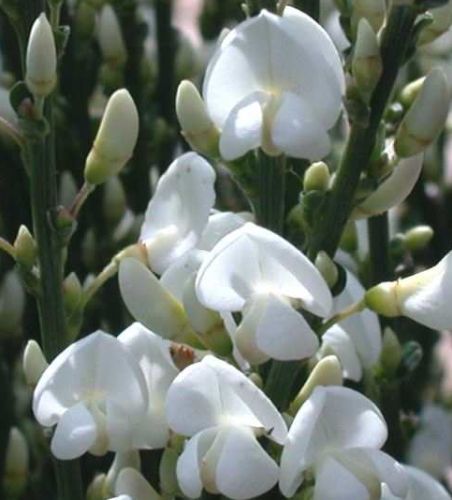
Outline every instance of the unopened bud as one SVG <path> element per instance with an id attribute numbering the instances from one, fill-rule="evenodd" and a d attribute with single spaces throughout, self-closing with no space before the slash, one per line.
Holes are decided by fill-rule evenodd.
<path id="1" fill-rule="evenodd" d="M 99 17 L 98 34 L 98 38 L 101 51 L 104 60 L 109 64 L 115 67 L 119 67 L 123 66 L 127 58 L 127 53 L 123 37 L 116 13 L 110 4 L 105 4 L 102 9 Z"/>
<path id="2" fill-rule="evenodd" d="M 360 92 L 366 100 L 368 100 L 381 76 L 383 68 L 377 36 L 369 23 L 364 17 L 359 22 L 356 42 L 352 62 L 352 70 L 354 78 Z"/>
<path id="3" fill-rule="evenodd" d="M 25 81 L 30 91 L 37 97 L 47 97 L 53 90 L 57 81 L 57 57 L 55 43 L 52 29 L 45 14 L 41 13 L 39 17 L 34 21 L 29 37 L 26 56 L 26 70 Z"/>
<path id="4" fill-rule="evenodd" d="M 25 379 L 28 385 L 32 387 L 36 386 L 41 376 L 48 366 L 48 364 L 42 351 L 38 343 L 34 340 L 29 340 L 25 348 L 23 355 L 22 362 Z"/>
<path id="5" fill-rule="evenodd" d="M 429 243 L 433 237 L 434 233 L 433 229 L 429 226 L 425 225 L 420 225 L 411 229 L 405 233 L 404 238 L 406 248 L 411 251 L 418 251 L 424 249 Z"/>
<path id="6" fill-rule="evenodd" d="M 19 498 L 27 486 L 29 474 L 29 455 L 28 446 L 25 437 L 17 427 L 13 427 L 10 431 L 8 444 L 6 452 L 5 463 L 5 468 L 3 481 L 5 493 L 8 498 Z"/>
<path id="7" fill-rule="evenodd" d="M 264 383 L 262 377 L 256 372 L 252 372 L 248 377 L 253 383 L 253 384 L 257 386 L 258 388 L 263 390 L 264 386 Z"/>
<path id="8" fill-rule="evenodd" d="M 365 18 L 369 23 L 375 33 L 377 33 L 385 20 L 386 10 L 385 0 L 354 0 L 352 3 L 352 26 L 355 32 L 361 18 Z"/>
<path id="9" fill-rule="evenodd" d="M 95 28 L 95 24 L 96 10 L 94 6 L 87 1 L 80 1 L 77 5 L 75 14 L 74 19 L 74 27 L 75 35 L 81 39 L 87 40 L 91 39 Z"/>
<path id="10" fill-rule="evenodd" d="M 317 255 L 315 261 L 315 265 L 326 282 L 328 284 L 329 288 L 333 288 L 337 281 L 339 274 L 337 267 L 333 260 L 329 256 L 326 252 L 320 251 Z"/>
<path id="11" fill-rule="evenodd" d="M 37 247 L 36 243 L 28 229 L 25 225 L 20 225 L 16 238 L 14 242 L 14 247 L 16 254 L 16 260 L 23 268 L 28 270 L 32 269 L 35 264 L 37 256 Z"/>
<path id="12" fill-rule="evenodd" d="M 330 182 L 330 174 L 328 166 L 323 162 L 315 162 L 309 166 L 305 172 L 304 177 L 303 184 L 305 192 L 317 190 L 318 191 L 325 191 L 328 189 Z"/>
<path id="13" fill-rule="evenodd" d="M 106 483 L 106 473 L 96 474 L 91 482 L 88 486 L 86 494 L 86 500 L 104 500 L 113 494 L 113 492 L 107 490 Z"/>
<path id="14" fill-rule="evenodd" d="M 120 473 L 124 468 L 129 467 L 139 471 L 141 466 L 141 462 L 139 452 L 138 450 L 128 450 L 130 451 L 117 452 L 108 472 L 106 478 L 105 485 L 109 493 L 113 493 L 115 488 L 115 484 Z"/>
<path id="15" fill-rule="evenodd" d="M 72 203 L 76 195 L 77 195 L 78 189 L 73 176 L 68 170 L 62 172 L 60 179 L 59 192 L 59 204 L 65 207 L 69 207 Z"/>
<path id="16" fill-rule="evenodd" d="M 424 76 L 411 82 L 404 87 L 400 93 L 399 98 L 400 103 L 402 104 L 404 108 L 408 108 L 412 105 L 419 94 L 421 90 L 424 83 L 426 77 Z"/>
<path id="17" fill-rule="evenodd" d="M 177 90 L 176 99 L 176 113 L 184 136 L 187 141 L 194 150 L 211 157 L 218 157 L 219 132 L 209 116 L 204 102 L 195 86 L 189 80 L 184 80 L 180 84 Z"/>
<path id="18" fill-rule="evenodd" d="M 139 121 L 138 113 L 132 98 L 126 89 L 122 89 L 115 92 L 109 99 L 98 131 L 93 145 L 85 163 L 85 180 L 90 184 L 101 184 L 113 175 L 117 175 L 122 168 L 132 155 L 138 137 Z"/>
<path id="19" fill-rule="evenodd" d="M 161 500 L 160 496 L 141 474 L 137 470 L 128 467 L 121 471 L 116 482 L 115 489 L 115 495 L 127 495 L 134 499 Z"/>
<path id="20" fill-rule="evenodd" d="M 399 366 L 402 358 L 402 349 L 399 341 L 395 333 L 391 328 L 387 327 L 384 331 L 383 335 L 382 350 L 380 357 L 381 365 L 385 372 L 391 375 L 395 373 Z"/>
<path id="21" fill-rule="evenodd" d="M 65 279 L 63 282 L 63 296 L 65 308 L 69 317 L 74 311 L 76 311 L 79 306 L 80 305 L 83 293 L 82 286 L 77 276 L 74 272 L 71 272 Z"/>
<path id="22" fill-rule="evenodd" d="M 161 486 L 162 493 L 171 497 L 175 497 L 178 493 L 179 489 L 176 473 L 176 469 L 178 457 L 179 457 L 177 451 L 170 447 L 167 447 L 164 451 L 160 462 L 159 469 L 160 486 Z"/>
<path id="23" fill-rule="evenodd" d="M 421 31 L 418 41 L 418 45 L 428 44 L 446 32 L 452 24 L 452 3 L 448 0 L 444 5 L 428 11 L 434 20 Z"/>
<path id="24" fill-rule="evenodd" d="M 401 157 L 409 157 L 425 150 L 437 137 L 444 125 L 447 117 L 449 106 L 450 97 L 446 78 L 441 69 L 437 68 L 432 71 L 426 78 L 419 94 L 413 104 L 409 109 L 401 123 L 397 132 L 394 145 L 396 153 Z"/>
<path id="25" fill-rule="evenodd" d="M 338 358 L 334 355 L 330 355 L 321 359 L 315 366 L 311 372 L 307 380 L 291 405 L 290 412 L 293 416 L 302 405 L 310 396 L 316 387 L 320 386 L 343 385 L 342 368 Z"/>

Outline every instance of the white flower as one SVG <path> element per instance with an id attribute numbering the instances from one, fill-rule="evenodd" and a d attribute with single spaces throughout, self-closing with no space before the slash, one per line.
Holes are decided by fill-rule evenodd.
<path id="1" fill-rule="evenodd" d="M 171 343 L 165 340 L 138 323 L 134 323 L 118 336 L 118 340 L 125 346 L 138 362 L 145 378 L 149 400 L 146 414 L 140 423 L 136 426 L 134 434 L 134 442 L 141 448 L 164 448 L 169 438 L 169 429 L 166 422 L 164 406 L 167 392 L 174 378 L 178 375 L 179 371 L 174 364 L 170 354 Z"/>
<path id="2" fill-rule="evenodd" d="M 440 330 L 452 327 L 451 289 L 450 285 L 452 277 L 452 252 L 449 252 L 442 260 L 433 267 L 398 281 L 380 283 L 366 292 L 366 302 L 367 306 L 382 315 L 391 317 L 403 315 L 430 328 Z"/>
<path id="3" fill-rule="evenodd" d="M 150 268 L 158 274 L 162 274 L 169 266 L 184 254 L 196 246 L 207 223 L 210 211 L 215 201 L 214 183 L 215 179 L 215 173 L 212 167 L 200 156 L 195 153 L 186 153 L 173 162 L 163 176 L 159 179 L 156 190 L 147 208 L 143 225 L 141 229 L 140 241 L 146 246 Z"/>
<path id="4" fill-rule="evenodd" d="M 200 497 L 203 488 L 212 493 L 220 493 L 230 498 L 237 499 L 251 498 L 264 493 L 273 487 L 278 479 L 278 467 L 260 446 L 256 438 L 264 434 L 277 443 L 282 444 L 286 438 L 287 430 L 286 424 L 272 403 L 254 384 L 235 368 L 209 355 L 199 363 L 189 366 L 178 375 L 169 389 L 166 406 L 166 412 L 169 425 L 177 433 L 191 437 L 177 463 L 177 478 L 183 493 L 190 498 Z"/>
<path id="5" fill-rule="evenodd" d="M 220 312 L 229 311 L 243 311 L 243 319 L 236 332 L 235 339 L 238 348 L 243 356 L 252 363 L 261 363 L 270 357 L 283 360 L 304 358 L 313 355 L 318 346 L 318 339 L 304 318 L 292 307 L 291 300 L 296 301 L 303 309 L 320 316 L 326 316 L 331 311 L 332 299 L 329 289 L 318 271 L 302 253 L 285 240 L 274 233 L 251 223 L 247 223 L 221 240 L 205 258 L 199 270 L 196 281 L 196 291 L 199 301 L 205 306 Z"/>
<path id="6" fill-rule="evenodd" d="M 220 144 L 220 155 L 227 160 L 233 160 L 260 146 L 267 154 L 286 154 L 297 158 L 318 159 L 324 157 L 330 151 L 330 140 L 327 132 L 334 125 L 338 118 L 345 86 L 341 62 L 333 43 L 324 29 L 308 16 L 294 8 L 286 7 L 282 17 L 263 10 L 259 15 L 243 22 L 231 31 L 222 41 L 208 66 L 203 87 L 203 95 L 211 119 L 221 131 Z"/>
<path id="7" fill-rule="evenodd" d="M 451 497 L 442 485 L 425 472 L 417 468 L 405 465 L 404 469 L 407 474 L 408 486 L 408 493 L 404 496 L 396 496 L 391 493 L 386 485 L 383 483 L 381 500 L 424 500 L 428 499 L 435 500 L 450 500 Z"/>
<path id="8" fill-rule="evenodd" d="M 103 454 L 107 451 L 125 451 L 131 448 L 134 423 L 144 416 L 148 407 L 148 398 L 145 380 L 138 364 L 117 339 L 101 331 L 97 331 L 67 348 L 54 359 L 40 379 L 34 392 L 33 401 L 33 411 L 36 418 L 41 425 L 49 427 L 56 425 L 51 445 L 52 453 L 59 459 L 73 459 L 88 451 L 97 454 Z"/>
<path id="9" fill-rule="evenodd" d="M 126 466 L 119 474 L 115 484 L 115 494 L 120 496 L 114 498 L 118 500 L 161 500 L 161 497 L 148 482 L 141 473 L 134 469 Z"/>
<path id="10" fill-rule="evenodd" d="M 403 468 L 390 457 L 379 450 L 387 438 L 387 428 L 382 415 L 377 407 L 360 393 L 344 387 L 317 387 L 298 412 L 289 431 L 281 459 L 280 490 L 287 497 L 292 497 L 303 482 L 305 472 L 312 468 L 316 477 L 313 500 L 366 500 L 380 497 L 381 483 L 385 482 L 393 493 L 399 495 L 406 494 L 407 486 Z"/>

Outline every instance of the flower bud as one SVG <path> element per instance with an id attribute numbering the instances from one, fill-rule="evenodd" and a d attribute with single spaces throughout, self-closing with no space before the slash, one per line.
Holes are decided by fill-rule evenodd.
<path id="1" fill-rule="evenodd" d="M 412 105 L 419 94 L 421 90 L 424 83 L 426 77 L 424 76 L 411 82 L 404 87 L 400 93 L 399 100 L 403 107 L 408 108 Z"/>
<path id="2" fill-rule="evenodd" d="M 307 380 L 291 405 L 290 410 L 291 415 L 295 414 L 302 405 L 309 397 L 317 386 L 339 385 L 343 385 L 342 368 L 338 358 L 334 355 L 330 355 L 321 359 L 315 366 L 311 372 Z"/>
<path id="3" fill-rule="evenodd" d="M 394 146 L 396 153 L 401 157 L 407 157 L 412 156 L 426 149 L 437 137 L 444 125 L 447 117 L 450 97 L 446 78 L 441 69 L 437 68 L 430 73 L 425 80 L 421 90 L 411 107 L 410 107 L 400 125 L 396 135 Z"/>
<path id="4" fill-rule="evenodd" d="M 86 500 L 105 500 L 112 492 L 107 491 L 106 482 L 106 473 L 96 474 L 91 482 L 88 486 L 86 494 Z"/>
<path id="5" fill-rule="evenodd" d="M 78 189 L 73 176 L 68 170 L 64 170 L 60 176 L 59 193 L 59 204 L 66 207 L 70 206 L 78 192 Z"/>
<path id="6" fill-rule="evenodd" d="M 184 80 L 179 85 L 176 96 L 176 113 L 184 136 L 187 141 L 194 150 L 211 157 L 218 157 L 219 132 L 207 113 L 205 104 L 195 86 L 189 80 Z"/>
<path id="7" fill-rule="evenodd" d="M 27 270 L 31 270 L 36 263 L 37 253 L 37 247 L 36 243 L 28 229 L 25 225 L 20 225 L 16 238 L 14 242 L 14 247 L 16 254 L 16 260 L 23 268 Z"/>
<path id="8" fill-rule="evenodd" d="M 93 145 L 85 163 L 85 180 L 90 184 L 101 184 L 113 175 L 117 175 L 122 168 L 132 155 L 138 137 L 139 121 L 138 112 L 130 95 L 126 89 L 122 89 L 115 92 L 109 99 L 98 131 Z"/>
<path id="9" fill-rule="evenodd" d="M 85 40 L 90 40 L 93 34 L 95 26 L 95 22 L 96 10 L 94 6 L 87 1 L 81 0 L 77 5 L 74 17 L 74 34 L 79 38 Z"/>
<path id="10" fill-rule="evenodd" d="M 110 223 L 115 224 L 122 218 L 125 213 L 127 207 L 126 204 L 126 195 L 122 184 L 120 180 L 117 176 L 113 176 L 105 182 L 103 202 L 103 211 L 105 219 Z"/>
<path id="11" fill-rule="evenodd" d="M 381 365 L 385 372 L 389 374 L 394 374 L 398 368 L 400 364 L 402 357 L 402 349 L 399 341 L 395 333 L 391 328 L 387 327 L 384 331 L 383 335 L 382 350 L 380 359 Z"/>
<path id="12" fill-rule="evenodd" d="M 413 252 L 424 249 L 429 243 L 433 237 L 434 233 L 433 229 L 429 226 L 425 225 L 420 225 L 411 229 L 405 233 L 404 237 L 405 247 L 409 250 Z"/>
<path id="13" fill-rule="evenodd" d="M 136 499 L 157 500 L 161 500 L 160 496 L 154 489 L 138 471 L 129 467 L 121 471 L 116 482 L 115 489 L 115 495 L 128 495 L 132 498 Z"/>
<path id="14" fill-rule="evenodd" d="M 51 27 L 44 12 L 34 21 L 29 37 L 26 56 L 26 70 L 25 81 L 30 91 L 37 97 L 47 97 L 53 90 L 57 81 L 57 58 L 55 42 Z"/>
<path id="15" fill-rule="evenodd" d="M 22 363 L 25 379 L 28 385 L 34 387 L 39 380 L 42 374 L 48 366 L 48 364 L 42 351 L 38 343 L 34 340 L 29 340 L 27 343 L 23 354 Z"/>
<path id="16" fill-rule="evenodd" d="M 355 81 L 360 92 L 367 101 L 372 93 L 381 76 L 383 68 L 377 36 L 366 19 L 362 18 L 359 22 L 356 42 L 352 62 L 352 70 Z"/>
<path id="17" fill-rule="evenodd" d="M 77 276 L 73 271 L 63 280 L 63 296 L 65 308 L 68 316 L 70 316 L 79 306 L 82 298 L 83 292 L 81 283 Z"/>
<path id="18" fill-rule="evenodd" d="M 452 3 L 448 0 L 444 5 L 428 11 L 434 20 L 422 30 L 418 39 L 418 45 L 428 44 L 446 32 L 452 24 Z"/>
<path id="19" fill-rule="evenodd" d="M 176 473 L 176 469 L 178 457 L 178 453 L 172 447 L 167 447 L 163 452 L 159 467 L 159 473 L 160 483 L 161 489 L 164 494 L 172 497 L 176 496 L 179 490 Z"/>
<path id="20" fill-rule="evenodd" d="M 105 4 L 102 9 L 99 17 L 98 34 L 98 40 L 103 58 L 110 66 L 119 67 L 123 66 L 127 58 L 127 52 L 121 30 L 116 13 L 110 4 Z"/>
<path id="21" fill-rule="evenodd" d="M 339 275 L 337 267 L 333 260 L 329 256 L 326 252 L 320 251 L 317 255 L 315 261 L 315 265 L 324 279 L 328 285 L 330 289 L 336 284 Z"/>
<path id="22" fill-rule="evenodd" d="M 17 427 L 13 427 L 10 431 L 8 444 L 6 452 L 4 478 L 4 490 L 8 498 L 16 498 L 20 497 L 25 489 L 28 482 L 29 470 L 29 455 L 28 446 L 24 436 Z"/>
<path id="23" fill-rule="evenodd" d="M 317 190 L 320 191 L 325 191 L 328 189 L 330 181 L 330 174 L 328 166 L 323 162 L 317 162 L 310 165 L 305 172 L 304 176 L 303 185 L 305 192 Z"/>
<path id="24" fill-rule="evenodd" d="M 386 13 L 386 9 L 385 0 L 355 0 L 351 3 L 352 7 L 352 26 L 355 31 L 361 18 L 365 18 L 369 23 L 375 33 L 378 32 L 384 21 Z"/>
<path id="25" fill-rule="evenodd" d="M 128 467 L 139 471 L 141 466 L 141 462 L 139 452 L 138 450 L 131 450 L 123 452 L 117 452 L 111 465 L 106 477 L 105 484 L 106 488 L 109 493 L 113 493 L 115 488 L 115 484 L 120 473 L 124 468 Z"/>

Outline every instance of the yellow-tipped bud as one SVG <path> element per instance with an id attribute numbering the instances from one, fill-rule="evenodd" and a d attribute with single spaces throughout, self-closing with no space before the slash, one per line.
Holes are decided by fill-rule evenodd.
<path id="1" fill-rule="evenodd" d="M 98 32 L 98 39 L 103 59 L 110 65 L 117 67 L 123 66 L 127 58 L 127 52 L 117 16 L 114 10 L 110 4 L 105 4 L 102 9 L 99 17 Z"/>
<path id="2" fill-rule="evenodd" d="M 423 84 L 421 91 L 406 114 L 397 132 L 394 145 L 395 151 L 399 157 L 409 157 L 424 151 L 437 137 L 444 125 L 447 117 L 449 106 L 450 97 L 447 80 L 442 70 L 436 68 L 428 75 Z"/>
<path id="3" fill-rule="evenodd" d="M 20 225 L 16 238 L 14 242 L 14 247 L 16 254 L 16 261 L 23 267 L 28 270 L 32 269 L 36 261 L 37 255 L 37 247 L 36 243 L 28 229 L 25 225 Z"/>
<path id="4" fill-rule="evenodd" d="M 38 343 L 34 340 L 29 340 L 26 346 L 23 354 L 22 363 L 24 373 L 27 384 L 33 387 L 37 384 L 42 374 L 48 366 L 48 364 L 42 351 Z"/>
<path id="5" fill-rule="evenodd" d="M 358 26 L 357 37 L 352 62 L 352 72 L 359 90 L 365 99 L 368 100 L 381 76 L 383 68 L 377 36 L 369 23 L 364 17 L 359 22 Z"/>
<path id="6" fill-rule="evenodd" d="M 317 386 L 343 385 L 342 368 L 338 358 L 334 355 L 328 355 L 320 360 L 315 366 L 311 372 L 307 380 L 293 402 L 290 407 L 290 412 L 293 416 L 302 405 L 310 396 Z"/>
<path id="7" fill-rule="evenodd" d="M 57 59 L 56 48 L 52 29 L 45 14 L 41 13 L 34 23 L 31 30 L 28 42 L 26 57 L 26 70 L 25 81 L 30 91 L 37 97 L 45 97 L 49 95 L 55 87 L 57 80 Z"/>
<path id="8" fill-rule="evenodd" d="M 433 237 L 434 233 L 433 229 L 427 225 L 420 225 L 411 229 L 405 233 L 404 238 L 406 248 L 411 251 L 416 251 L 424 249 L 430 242 Z"/>
<path id="9" fill-rule="evenodd" d="M 320 251 L 317 256 L 315 260 L 315 265 L 326 282 L 330 288 L 334 287 L 337 281 L 339 273 L 336 265 L 326 252 Z"/>
<path id="10" fill-rule="evenodd" d="M 76 274 L 73 272 L 67 276 L 63 282 L 63 295 L 65 308 L 67 313 L 69 317 L 80 305 L 83 293 L 82 286 Z"/>
<path id="11" fill-rule="evenodd" d="M 324 162 L 316 162 L 310 165 L 305 172 L 304 176 L 303 185 L 305 192 L 316 190 L 321 191 L 325 191 L 328 189 L 330 182 L 330 178 L 331 178 L 328 166 Z"/>
<path id="12" fill-rule="evenodd" d="M 14 427 L 10 431 L 5 460 L 4 485 L 5 493 L 8 498 L 18 498 L 22 494 L 26 487 L 28 481 L 29 471 L 29 455 L 28 446 L 24 436 L 18 428 Z"/>
<path id="13" fill-rule="evenodd" d="M 104 500 L 113 494 L 113 492 L 107 490 L 106 483 L 106 473 L 96 474 L 91 482 L 88 486 L 86 494 L 86 500 Z"/>
<path id="14" fill-rule="evenodd" d="M 421 90 L 424 83 L 426 77 L 424 76 L 411 82 L 404 87 L 400 93 L 399 100 L 402 105 L 406 108 L 408 108 L 412 105 L 419 94 Z"/>
<path id="15" fill-rule="evenodd" d="M 160 484 L 162 492 L 163 493 L 172 497 L 175 497 L 179 491 L 178 481 L 177 480 L 176 471 L 177 461 L 179 456 L 176 450 L 168 446 L 164 451 L 160 462 L 159 471 Z"/>
<path id="16" fill-rule="evenodd" d="M 184 80 L 180 84 L 177 90 L 176 99 L 176 113 L 183 132 L 184 137 L 194 150 L 211 157 L 218 157 L 219 132 L 209 116 L 204 102 L 195 86 L 188 80 Z"/>
<path id="17" fill-rule="evenodd" d="M 84 176 L 87 182 L 94 185 L 104 183 L 110 176 L 117 175 L 122 168 L 132 155 L 138 137 L 139 121 L 138 113 L 132 98 L 126 89 L 120 89 L 111 96 L 108 102 L 92 148 L 86 160 Z"/>

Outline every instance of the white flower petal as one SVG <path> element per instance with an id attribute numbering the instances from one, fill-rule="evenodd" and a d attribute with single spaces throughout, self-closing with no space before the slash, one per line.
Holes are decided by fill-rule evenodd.
<path id="1" fill-rule="evenodd" d="M 367 309 L 344 320 L 339 323 L 340 327 L 349 335 L 353 342 L 357 352 L 365 368 L 370 368 L 377 362 L 380 356 L 382 348 L 382 336 L 378 316 L 373 312 Z M 347 307 L 361 300 L 365 294 L 365 290 L 356 277 L 351 272 L 346 271 L 346 285 L 344 289 L 338 296 L 334 298 L 334 313 L 338 313 Z"/>
<path id="2" fill-rule="evenodd" d="M 144 242 L 148 250 L 150 268 L 160 274 L 174 261 L 196 245 L 207 222 L 210 211 L 215 201 L 214 183 L 215 179 L 215 173 L 212 167 L 200 156 L 195 153 L 186 153 L 174 161 L 165 173 L 159 180 L 156 191 L 147 208 L 140 236 L 140 241 Z"/>
<path id="3" fill-rule="evenodd" d="M 215 481 L 218 491 L 229 498 L 240 500 L 256 497 L 271 489 L 277 483 L 279 470 L 277 465 L 261 447 L 251 430 L 243 427 L 231 427 L 221 432 L 225 434 L 221 444 L 221 450 L 216 464 Z"/>
<path id="4" fill-rule="evenodd" d="M 264 296 L 265 306 L 256 330 L 256 342 L 258 349 L 274 359 L 281 360 L 298 360 L 307 358 L 314 355 L 319 345 L 318 338 L 301 314 L 296 311 L 286 302 L 273 294 L 268 294 Z"/>
<path id="5" fill-rule="evenodd" d="M 66 411 L 60 419 L 52 439 L 51 446 L 51 450 L 54 456 L 61 460 L 68 460 L 76 458 L 85 453 L 95 442 L 97 435 L 97 428 L 96 423 L 91 414 L 83 403 L 78 403 Z"/>
<path id="6" fill-rule="evenodd" d="M 424 156 L 423 153 L 415 156 L 404 159 L 396 166 L 390 176 L 381 183 L 376 190 L 363 201 L 353 212 L 353 219 L 359 219 L 364 218 L 385 212 L 391 208 L 396 206 L 403 202 L 411 192 L 418 179 L 422 169 Z"/>
<path id="7" fill-rule="evenodd" d="M 351 339 L 343 329 L 339 325 L 334 325 L 322 335 L 322 343 L 321 352 L 329 353 L 332 351 L 338 358 L 342 367 L 344 377 L 354 381 L 359 382 L 362 377 L 362 368 L 360 359 L 359 359 L 354 345 Z"/>
<path id="8" fill-rule="evenodd" d="M 175 378 L 167 393 L 166 406 L 166 414 L 168 423 L 171 429 L 182 435 L 191 436 L 204 429 L 218 425 L 221 419 L 222 411 L 222 404 L 218 380 L 212 368 L 204 362 L 200 362 L 187 367 Z"/>
<path id="9" fill-rule="evenodd" d="M 176 468 L 176 472 L 178 483 L 184 495 L 190 498 L 198 498 L 202 494 L 203 484 L 201 477 L 201 473 L 202 461 L 212 444 L 218 431 L 218 428 L 210 428 L 197 434 L 187 442 L 183 451 L 178 460 Z"/>
<path id="10" fill-rule="evenodd" d="M 98 331 L 74 343 L 57 356 L 46 370 L 39 381 L 34 393 L 33 404 L 33 411 L 38 421 L 43 425 L 50 426 L 56 423 L 64 408 L 69 408 L 90 395 L 95 395 L 96 399 L 114 401 L 130 413 L 141 414 L 148 403 L 144 378 L 137 363 L 121 344 L 114 337 L 103 332 Z"/>
<path id="11" fill-rule="evenodd" d="M 350 471 L 341 463 L 331 456 L 327 456 L 321 463 L 316 474 L 316 479 L 313 500 L 370 500 L 369 492 L 365 485 Z"/>
<path id="12" fill-rule="evenodd" d="M 182 332 L 186 325 L 187 320 L 181 304 L 165 289 L 163 285 L 149 269 L 136 259 L 126 258 L 121 261 L 118 276 L 121 295 L 131 315 L 138 321 L 165 338 L 174 339 Z"/>
<path id="13" fill-rule="evenodd" d="M 422 500 L 426 499 L 445 500 L 450 500 L 451 496 L 449 494 L 441 484 L 425 472 L 417 468 L 405 465 L 405 469 L 408 475 L 409 487 L 409 491 L 406 500 Z"/>
<path id="14" fill-rule="evenodd" d="M 402 314 L 430 328 L 440 330 L 452 327 L 452 311 L 450 294 L 451 290 L 450 284 L 452 281 L 452 252 L 449 252 L 440 262 L 433 267 L 424 271 L 403 279 L 397 285 L 396 292 Z"/>
<path id="15" fill-rule="evenodd" d="M 287 241 L 270 231 L 251 223 L 245 225 L 229 234 L 218 243 L 204 261 L 197 275 L 196 286 L 197 295 L 201 303 L 215 310 L 241 310 L 245 304 L 245 301 L 255 293 L 268 292 L 301 300 L 304 308 L 313 313 L 324 316 L 330 312 L 332 301 L 331 293 L 319 272 L 303 254 Z"/>
<path id="16" fill-rule="evenodd" d="M 282 151 L 287 155 L 297 158 L 302 158 L 311 160 L 317 160 L 326 156 L 329 152 L 331 148 L 331 143 L 326 129 L 315 112 L 307 98 L 302 98 L 291 92 L 284 92 L 281 97 L 281 101 L 273 119 L 271 130 L 272 141 L 276 148 Z"/>
<path id="17" fill-rule="evenodd" d="M 262 138 L 264 122 L 264 107 L 272 97 L 263 92 L 256 92 L 246 96 L 243 100 L 239 101 L 229 114 L 226 120 L 220 137 L 220 141 L 219 145 L 221 157 L 227 161 L 232 161 L 242 156 L 247 152 L 258 147 L 262 144 Z"/>
<path id="18" fill-rule="evenodd" d="M 225 236 L 245 224 L 253 214 L 244 212 L 240 214 L 231 212 L 216 212 L 211 215 L 199 241 L 197 248 L 208 251 L 212 250 L 217 243 Z"/>
<path id="19" fill-rule="evenodd" d="M 302 472 L 317 461 L 325 451 L 339 450 L 357 447 L 369 447 L 378 448 L 382 446 L 387 436 L 387 428 L 380 411 L 371 401 L 359 393 L 344 387 L 331 386 L 327 387 L 317 387 L 312 394 L 299 410 L 290 428 L 281 459 L 280 490 L 287 496 L 292 496 L 302 481 Z"/>

